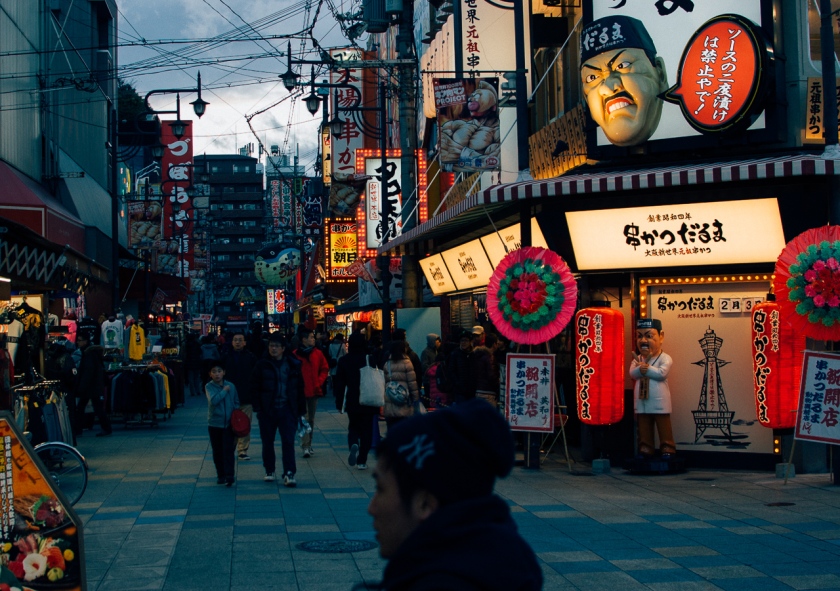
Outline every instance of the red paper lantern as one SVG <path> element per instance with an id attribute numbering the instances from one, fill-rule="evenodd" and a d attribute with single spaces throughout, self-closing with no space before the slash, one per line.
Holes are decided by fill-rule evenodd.
<path id="1" fill-rule="evenodd" d="M 581 422 L 590 425 L 610 425 L 620 421 L 624 414 L 624 318 L 621 312 L 605 307 L 580 309 L 575 316 L 576 338 L 576 385 L 578 416 Z"/>
<path id="2" fill-rule="evenodd" d="M 805 336 L 800 332 L 795 332 L 791 325 L 782 317 L 782 306 L 776 301 L 768 301 L 755 305 L 752 314 L 752 343 L 754 387 L 757 419 L 765 427 L 777 429 L 791 428 L 795 426 L 799 394 L 803 352 L 805 348 Z"/>

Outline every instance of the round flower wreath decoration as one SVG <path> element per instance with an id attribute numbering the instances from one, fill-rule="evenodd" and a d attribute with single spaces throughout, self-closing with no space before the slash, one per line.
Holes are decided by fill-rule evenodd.
<path id="1" fill-rule="evenodd" d="M 840 226 L 825 226 L 806 231 L 787 244 L 776 264 L 774 286 L 777 298 L 788 320 L 795 330 L 801 331 L 809 337 L 822 340 L 840 340 Z"/>
<path id="2" fill-rule="evenodd" d="M 538 344 L 548 341 L 559 333 L 572 318 L 577 301 L 577 286 L 568 266 L 560 256 L 549 250 L 539 247 L 526 247 L 508 253 L 495 269 L 488 286 L 488 313 L 493 324 L 506 337 L 520 344 Z"/>

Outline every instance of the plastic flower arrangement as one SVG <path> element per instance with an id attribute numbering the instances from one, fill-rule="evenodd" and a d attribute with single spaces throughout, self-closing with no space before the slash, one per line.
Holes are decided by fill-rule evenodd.
<path id="1" fill-rule="evenodd" d="M 527 344 L 536 344 L 548 341 L 561 331 L 571 319 L 576 304 L 577 288 L 575 281 L 568 267 L 561 257 L 552 251 L 538 247 L 526 247 L 509 253 L 495 269 L 488 287 L 488 312 L 493 323 L 504 336 L 518 343 Z"/>
<path id="2" fill-rule="evenodd" d="M 836 226 L 827 226 L 806 231 L 786 245 L 776 264 L 776 277 L 774 283 L 777 299 L 787 312 L 792 325 L 812 338 L 827 340 L 840 339 L 840 229 Z"/>

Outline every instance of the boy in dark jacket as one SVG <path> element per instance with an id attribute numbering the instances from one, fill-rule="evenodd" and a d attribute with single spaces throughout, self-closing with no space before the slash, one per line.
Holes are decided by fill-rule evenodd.
<path id="1" fill-rule="evenodd" d="M 299 419 L 306 412 L 306 403 L 300 361 L 288 352 L 285 338 L 278 333 L 272 333 L 269 338 L 268 353 L 255 364 L 251 379 L 251 391 L 253 410 L 257 413 L 262 447 L 262 458 L 266 473 L 264 479 L 268 483 L 276 480 L 276 458 L 274 448 L 275 435 L 279 431 L 281 441 L 284 485 L 288 487 L 296 487 L 296 466 L 294 448 L 294 438 Z"/>

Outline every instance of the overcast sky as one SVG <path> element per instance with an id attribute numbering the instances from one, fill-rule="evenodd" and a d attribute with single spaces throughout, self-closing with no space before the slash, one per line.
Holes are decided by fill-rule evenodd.
<path id="1" fill-rule="evenodd" d="M 258 156 L 258 141 L 247 125 L 246 116 L 252 115 L 251 125 L 267 148 L 274 143 L 293 156 L 298 145 L 302 164 L 310 168 L 317 152 L 317 128 L 322 115 L 310 116 L 301 100 L 292 101 L 278 76 L 285 71 L 287 40 L 271 38 L 305 31 L 319 14 L 312 34 L 323 48 L 346 45 L 332 11 L 345 13 L 356 9 L 352 0 L 323 0 L 319 10 L 319 0 L 119 0 L 119 41 L 118 58 L 119 76 L 134 85 L 141 97 L 155 89 L 195 87 L 196 71 L 201 71 L 203 92 L 202 98 L 210 103 L 204 116 L 194 124 L 194 153 L 221 154 L 237 153 L 240 147 L 252 142 Z M 313 49 L 312 42 L 292 39 L 292 56 L 303 59 L 317 59 L 317 53 L 300 54 Z M 152 98 L 152 106 L 159 111 L 175 109 L 175 94 Z M 197 95 L 181 96 L 182 119 L 196 119 L 189 104 Z M 125 46 L 143 40 L 148 44 L 140 47 Z M 306 66 L 305 79 L 309 80 L 309 70 Z M 166 120 L 175 116 L 163 115 Z"/>

